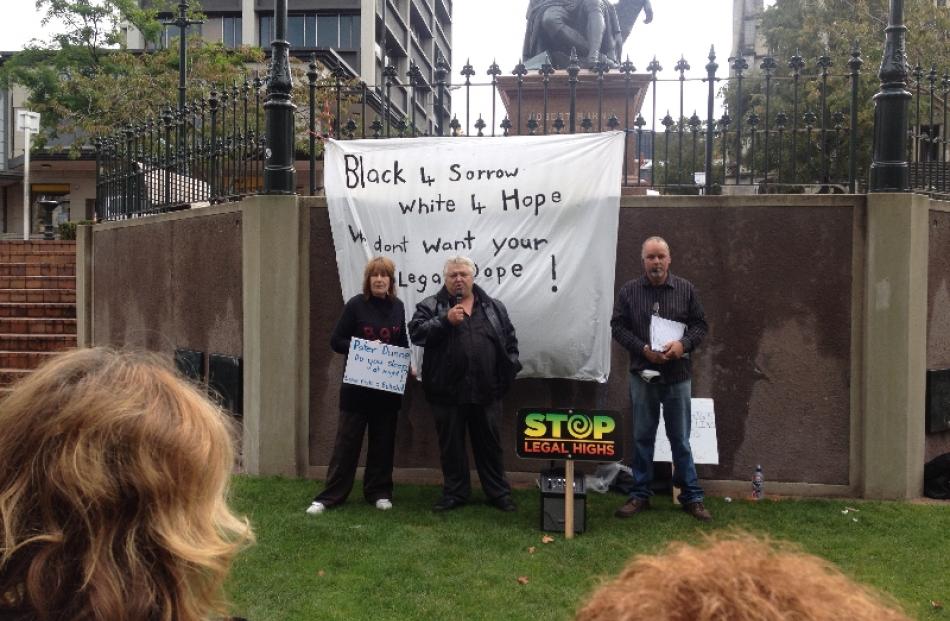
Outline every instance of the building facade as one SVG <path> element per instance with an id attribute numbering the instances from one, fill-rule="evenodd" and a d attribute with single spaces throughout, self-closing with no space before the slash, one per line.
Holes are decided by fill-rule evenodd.
<path id="1" fill-rule="evenodd" d="M 759 26 L 764 8 L 764 0 L 733 0 L 733 40 L 731 58 L 743 57 L 749 66 L 744 75 L 750 76 L 758 73 L 761 60 L 767 53 L 766 43 L 760 32 Z M 730 77 L 734 73 L 730 62 Z"/>
<path id="2" fill-rule="evenodd" d="M 396 77 L 391 81 L 390 96 L 394 115 L 409 119 L 415 113 L 417 127 L 424 133 L 437 133 L 439 125 L 449 122 L 451 105 L 447 92 L 443 110 L 436 110 L 435 84 L 437 63 L 441 58 L 451 67 L 452 0 L 299 0 L 288 0 L 288 19 L 287 38 L 294 56 L 305 58 L 317 50 L 333 50 L 346 64 L 349 74 L 355 76 L 382 95 L 386 87 L 385 67 L 391 64 L 396 70 Z M 203 38 L 231 47 L 250 45 L 268 49 L 273 39 L 274 0 L 191 0 L 190 5 L 201 10 L 206 16 L 204 23 L 190 28 L 199 29 Z M 148 45 L 137 30 L 126 28 L 126 39 L 130 49 L 146 49 Z M 410 88 L 408 74 L 411 66 L 418 67 L 422 85 Z M 161 44 L 169 45 L 178 32 L 177 28 L 166 28 Z"/>
<path id="3" fill-rule="evenodd" d="M 440 58 L 451 65 L 452 0 L 384 0 L 327 0 L 288 0 L 289 15 L 287 36 L 293 55 L 304 60 L 314 52 L 325 65 L 343 65 L 345 75 L 359 79 L 368 86 L 368 107 L 380 114 L 387 81 L 383 69 L 390 64 L 396 68 L 396 76 L 391 79 L 389 113 L 393 118 L 414 119 L 420 133 L 437 134 L 441 126 L 446 132 L 451 110 L 450 92 L 446 89 L 443 108 L 436 110 L 436 64 Z M 78 159 L 70 159 L 62 154 L 31 150 L 30 181 L 30 232 L 39 235 L 42 223 L 36 205 L 39 200 L 56 200 L 59 204 L 53 215 L 53 223 L 94 219 L 95 193 L 95 158 L 92 152 L 85 148 Z M 20 237 L 23 230 L 23 133 L 14 131 L 17 112 L 25 107 L 28 94 L 23 88 L 0 88 L 0 237 Z M 222 43 L 226 47 L 249 45 L 269 49 L 273 36 L 273 0 L 189 0 L 189 4 L 205 13 L 204 23 L 190 28 L 208 40 Z M 125 25 L 123 33 L 130 50 L 145 50 L 151 47 L 135 29 Z M 177 36 L 177 27 L 166 28 L 160 45 L 170 45 Z M 407 76 L 411 67 L 417 67 L 418 86 L 411 88 Z M 0 53 L 1 63 L 15 51 Z"/>
<path id="4" fill-rule="evenodd" d="M 31 149 L 29 185 L 30 217 L 30 233 L 34 236 L 42 234 L 42 227 L 46 222 L 36 207 L 38 200 L 54 200 L 59 204 L 52 213 L 52 222 L 54 226 L 63 222 L 88 220 L 94 217 L 95 193 L 95 162 L 92 152 L 84 149 L 78 159 L 71 159 L 62 154 Z M 28 109 L 27 100 L 29 94 L 24 88 L 14 85 L 0 88 L 0 238 L 22 238 L 23 232 L 24 133 L 17 130 L 17 117 L 20 110 Z M 0 53 L 1 64 L 10 54 Z"/>

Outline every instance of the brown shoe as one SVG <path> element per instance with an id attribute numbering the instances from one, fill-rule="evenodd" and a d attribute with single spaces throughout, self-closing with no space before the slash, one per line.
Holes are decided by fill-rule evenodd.
<path id="1" fill-rule="evenodd" d="M 632 498 L 626 502 L 623 506 L 616 510 L 614 515 L 619 518 L 628 518 L 634 516 L 634 515 L 650 508 L 649 499 Z"/>
<path id="2" fill-rule="evenodd" d="M 709 511 L 705 507 L 703 502 L 700 501 L 688 503 L 683 506 L 683 510 L 696 519 L 703 522 L 711 522 L 713 518 Z"/>

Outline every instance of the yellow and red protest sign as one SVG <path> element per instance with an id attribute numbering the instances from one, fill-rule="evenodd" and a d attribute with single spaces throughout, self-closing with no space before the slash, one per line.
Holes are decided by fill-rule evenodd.
<path id="1" fill-rule="evenodd" d="M 585 461 L 618 461 L 622 459 L 622 419 L 619 412 L 600 410 L 594 411 L 552 408 L 524 408 L 519 411 L 517 429 L 517 453 L 519 457 L 530 459 L 565 459 Z"/>

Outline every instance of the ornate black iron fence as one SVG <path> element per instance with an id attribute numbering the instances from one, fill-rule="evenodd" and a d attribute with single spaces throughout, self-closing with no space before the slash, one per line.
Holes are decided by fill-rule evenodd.
<path id="1" fill-rule="evenodd" d="M 869 163 L 870 129 L 855 131 L 860 106 L 870 106 L 870 94 L 877 84 L 873 76 L 861 77 L 862 58 L 856 49 L 847 60 L 848 73 L 832 74 L 832 59 L 824 55 L 816 60 L 813 73 L 806 72 L 807 62 L 797 54 L 788 59 L 786 72 L 781 71 L 778 59 L 768 56 L 751 76 L 745 59 L 731 59 L 730 76 L 718 77 L 716 55 L 711 49 L 703 76 L 687 76 L 690 65 L 683 57 L 675 64 L 676 77 L 661 78 L 662 65 L 654 58 L 640 75 L 629 61 L 612 71 L 621 75 L 622 102 L 613 101 L 613 108 L 605 107 L 610 69 L 604 64 L 583 72 L 576 63 L 563 72 L 555 72 L 548 64 L 532 73 L 521 63 L 510 72 L 517 79 L 507 94 L 512 111 L 503 115 L 496 104 L 502 70 L 494 63 L 486 72 L 491 82 L 473 82 L 476 71 L 467 63 L 460 72 L 465 82 L 451 86 L 444 63 L 437 64 L 434 83 L 420 82 L 411 65 L 405 81 L 397 82 L 395 67 L 386 67 L 381 95 L 386 112 L 370 122 L 356 114 L 343 118 L 339 105 L 329 124 L 333 136 L 343 139 L 426 135 L 492 135 L 569 133 L 623 129 L 628 134 L 624 184 L 650 187 L 666 192 L 719 192 L 724 185 L 751 186 L 761 192 L 859 191 Z M 434 121 L 429 128 L 418 128 L 415 118 L 393 120 L 389 112 L 393 86 L 415 93 L 434 94 Z M 700 81 L 707 86 L 707 100 L 688 117 L 683 85 Z M 656 93 L 677 86 L 679 115 L 660 116 Z M 472 122 L 471 98 L 478 90 L 491 90 L 491 113 Z M 354 86 L 338 83 L 320 87 L 333 91 L 326 99 L 339 102 L 365 93 L 365 85 Z M 465 127 L 455 115 L 449 121 L 444 104 L 450 89 L 462 89 Z M 524 118 L 522 104 L 528 91 L 541 87 L 542 108 Z M 550 112 L 548 102 L 566 85 L 569 92 L 569 112 Z M 651 103 L 647 110 L 632 114 L 639 87 L 648 86 Z M 533 83 L 531 73 L 540 76 Z"/>
<path id="2" fill-rule="evenodd" d="M 918 63 L 911 73 L 913 98 L 912 124 L 908 132 L 908 140 L 911 187 L 918 191 L 947 198 L 950 193 L 950 164 L 947 159 L 950 154 L 950 141 L 947 134 L 950 109 L 950 70 L 945 70 L 942 77 L 933 64 L 928 72 Z"/>
<path id="3" fill-rule="evenodd" d="M 620 129 L 627 133 L 624 184 L 652 188 L 665 193 L 719 193 L 728 185 L 745 192 L 864 192 L 871 158 L 873 96 L 880 84 L 876 73 L 860 71 L 865 61 L 856 47 L 844 59 L 824 55 L 808 60 L 797 52 L 786 58 L 767 55 L 752 68 L 744 58 L 729 58 L 728 75 L 723 75 L 712 49 L 702 72 L 690 74 L 690 64 L 684 57 L 675 63 L 672 77 L 663 77 L 664 69 L 655 57 L 640 74 L 629 60 L 614 70 L 602 65 L 584 71 L 575 63 L 562 73 L 546 65 L 531 71 L 519 63 L 510 73 L 515 82 L 507 84 L 508 112 L 496 104 L 504 74 L 496 63 L 483 72 L 490 81 L 473 81 L 479 73 L 468 63 L 460 70 L 461 82 L 451 85 L 447 66 L 439 61 L 431 83 L 421 80 L 412 64 L 402 82 L 391 65 L 384 70 L 385 83 L 374 91 L 380 94 L 384 112 L 372 119 L 364 113 L 342 117 L 338 107 L 329 124 L 335 136 L 342 139 L 425 135 L 472 136 L 587 132 Z M 910 116 L 908 159 L 915 190 L 938 194 L 949 192 L 947 125 L 950 71 L 940 79 L 935 66 L 927 74 L 919 67 L 912 73 L 915 110 Z M 391 89 L 406 89 L 414 102 L 417 92 L 434 96 L 435 120 L 428 129 L 417 126 L 415 117 L 392 115 Z M 329 100 L 358 96 L 368 88 L 337 83 L 320 87 L 332 90 Z M 491 112 L 474 116 L 470 100 L 485 89 L 491 93 Z M 608 104 L 607 76 L 619 73 L 625 96 Z M 542 102 L 536 112 L 525 115 L 522 105 L 528 91 L 542 89 Z M 570 111 L 553 113 L 548 104 L 567 84 Z M 684 85 L 701 82 L 706 92 L 705 102 L 687 101 Z M 673 90 L 674 114 L 658 105 L 658 94 Z M 645 83 L 649 89 L 640 112 L 635 112 L 636 89 Z M 454 89 L 457 115 L 450 118 L 442 103 Z M 586 98 L 588 110 L 579 105 Z"/>
<path id="4" fill-rule="evenodd" d="M 673 77 L 663 77 L 663 66 L 654 58 L 640 74 L 629 60 L 613 70 L 603 64 L 584 71 L 575 62 L 563 73 L 546 66 L 530 71 L 520 62 L 507 78 L 495 63 L 486 70 L 490 81 L 474 82 L 477 72 L 467 63 L 460 72 L 461 83 L 452 85 L 448 66 L 440 59 L 429 82 L 413 64 L 402 80 L 394 66 L 385 67 L 381 86 L 350 82 L 339 72 L 322 81 L 313 61 L 308 72 L 309 105 L 299 105 L 298 157 L 310 157 L 309 194 L 322 190 L 316 164 L 325 137 L 342 139 L 435 136 L 544 134 L 623 130 L 627 137 L 623 184 L 669 193 L 772 192 L 864 192 L 871 157 L 872 129 L 869 119 L 879 79 L 861 68 L 864 61 L 856 48 L 846 59 L 765 56 L 752 71 L 745 59 L 730 59 L 730 75 L 721 75 L 712 49 L 701 74 L 691 76 L 689 63 L 683 57 L 675 64 Z M 178 112 L 167 110 L 158 118 L 141 120 L 97 141 L 97 218 L 107 220 L 185 208 L 198 203 L 214 203 L 260 192 L 266 151 L 262 109 L 264 80 L 258 79 L 218 91 Z M 919 65 L 912 73 L 913 108 L 907 133 L 912 187 L 937 196 L 950 193 L 947 128 L 950 72 L 924 71 Z M 689 117 L 684 85 L 701 82 L 706 95 Z M 479 91 L 491 97 L 490 112 L 474 118 L 470 99 Z M 660 115 L 657 95 L 678 88 L 673 107 L 679 113 Z M 567 112 L 554 112 L 555 93 L 567 93 Z M 510 115 L 496 103 L 505 79 Z M 523 102 L 531 89 L 541 101 L 534 112 Z M 607 98 L 610 74 L 621 97 Z M 643 86 L 650 98 L 639 95 L 644 110 L 636 112 L 637 92 Z M 452 99 L 466 123 L 449 114 Z M 395 104 L 393 92 L 401 89 L 405 106 Z"/>
<path id="5" fill-rule="evenodd" d="M 262 80 L 257 78 L 232 87 L 212 91 L 206 99 L 196 100 L 179 111 L 168 108 L 157 117 L 130 123 L 110 136 L 96 140 L 97 160 L 97 201 L 96 212 L 98 220 L 111 220 L 188 208 L 192 205 L 223 201 L 258 192 L 262 185 L 262 167 L 266 146 L 263 141 Z"/>

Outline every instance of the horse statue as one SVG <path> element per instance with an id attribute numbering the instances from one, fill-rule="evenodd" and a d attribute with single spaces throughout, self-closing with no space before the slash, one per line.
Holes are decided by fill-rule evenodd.
<path id="1" fill-rule="evenodd" d="M 589 67 L 598 62 L 604 62 L 609 68 L 620 65 L 622 48 L 642 10 L 645 23 L 650 23 L 654 17 L 650 0 L 620 0 L 615 4 L 602 0 L 530 0 L 526 18 L 527 22 L 524 43 L 523 58 L 528 69 L 540 68 L 544 63 L 549 63 L 556 69 L 565 69 L 570 61 L 571 53 L 576 52 L 581 67 Z"/>

